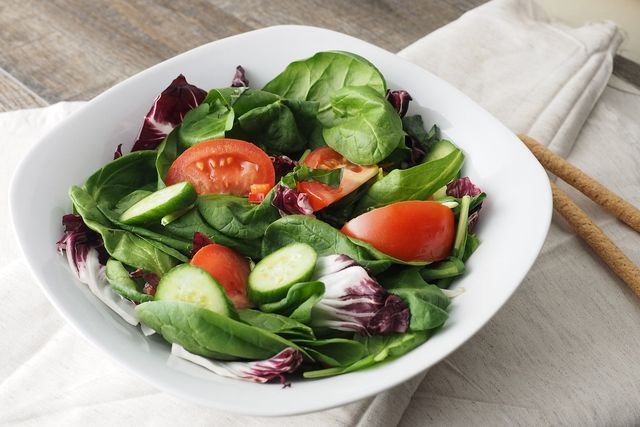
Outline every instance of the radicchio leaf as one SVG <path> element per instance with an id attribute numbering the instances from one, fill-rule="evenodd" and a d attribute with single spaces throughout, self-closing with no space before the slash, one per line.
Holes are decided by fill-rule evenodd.
<path id="1" fill-rule="evenodd" d="M 479 214 L 482 204 L 479 204 L 474 210 L 468 217 L 468 231 L 469 233 L 473 233 L 479 219 Z"/>
<path id="2" fill-rule="evenodd" d="M 319 258 L 313 278 L 325 284 L 325 293 L 322 299 L 312 309 L 312 326 L 347 331 L 354 331 L 362 335 L 385 335 L 401 332 L 408 330 L 410 313 L 407 305 L 402 299 L 389 293 L 355 261 L 346 255 L 334 255 Z"/>
<path id="3" fill-rule="evenodd" d="M 155 149 L 170 132 L 181 123 L 186 113 L 197 106 L 205 99 L 207 92 L 193 85 L 189 84 L 184 76 L 181 73 L 161 94 L 157 96 L 152 106 L 146 116 L 139 136 L 132 149 L 132 151 Z"/>
<path id="4" fill-rule="evenodd" d="M 121 157 L 122 157 L 123 153 L 122 152 L 122 144 L 118 144 L 118 145 L 114 153 L 113 158 L 115 160 Z"/>
<path id="5" fill-rule="evenodd" d="M 62 223 L 65 229 L 62 238 L 56 243 L 58 251 L 62 254 L 66 253 L 67 259 L 72 270 L 78 279 L 83 268 L 89 251 L 94 247 L 98 252 L 99 262 L 104 265 L 108 258 L 108 254 L 104 248 L 102 239 L 100 235 L 87 227 L 80 215 L 76 214 L 67 214 L 62 217 Z"/>
<path id="6" fill-rule="evenodd" d="M 451 182 L 452 183 L 447 184 L 447 189 L 446 194 L 453 197 L 460 198 L 466 195 L 473 197 L 479 195 L 482 191 L 478 187 L 474 185 L 468 177 L 463 177 Z"/>
<path id="7" fill-rule="evenodd" d="M 232 80 L 231 87 L 247 87 L 249 86 L 249 82 L 246 76 L 244 68 L 240 65 L 238 65 L 235 72 L 234 76 Z"/>
<path id="8" fill-rule="evenodd" d="M 296 214 L 300 214 L 304 215 L 313 216 L 313 210 L 309 202 L 307 194 L 280 184 L 278 184 L 276 190 L 276 191 L 271 203 L 280 212 L 281 216 Z"/>
<path id="9" fill-rule="evenodd" d="M 274 167 L 276 176 L 276 180 L 278 180 L 293 170 L 297 166 L 297 162 L 285 155 L 281 155 L 277 156 L 270 156 L 270 160 L 271 160 Z"/>
<path id="10" fill-rule="evenodd" d="M 178 344 L 173 344 L 171 351 L 172 355 L 185 359 L 201 366 L 221 376 L 261 383 L 265 383 L 276 378 L 279 379 L 281 384 L 285 384 L 285 374 L 294 372 L 303 362 L 303 357 L 300 351 L 290 347 L 286 348 L 274 356 L 269 359 L 261 361 L 241 362 L 223 362 L 214 360 L 190 353 Z"/>
<path id="11" fill-rule="evenodd" d="M 200 232 L 195 232 L 192 240 L 192 244 L 191 257 L 192 257 L 203 247 L 214 243 L 208 236 Z"/>
<path id="12" fill-rule="evenodd" d="M 412 99 L 411 95 L 407 91 L 403 90 L 398 90 L 394 91 L 388 90 L 386 94 L 387 99 L 393 106 L 395 110 L 399 113 L 400 117 L 404 117 L 408 109 L 409 103 Z"/>

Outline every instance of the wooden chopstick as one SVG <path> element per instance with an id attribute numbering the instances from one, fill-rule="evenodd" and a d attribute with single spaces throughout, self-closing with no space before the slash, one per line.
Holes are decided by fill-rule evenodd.
<path id="1" fill-rule="evenodd" d="M 559 189 L 557 185 L 552 182 L 551 186 L 553 194 L 553 201 L 554 209 L 560 213 L 576 232 L 592 249 L 611 269 L 615 274 L 623 280 L 636 295 L 640 297 L 640 270 L 604 233 L 589 217 L 580 207 L 574 203 L 566 193 Z"/>
<path id="2" fill-rule="evenodd" d="M 600 205 L 609 211 L 636 231 L 640 233 L 640 210 L 614 193 L 578 168 L 574 166 L 539 143 L 526 135 L 518 135 L 520 139 L 524 142 L 533 154 L 546 169 L 584 194 L 596 203 Z"/>
<path id="3" fill-rule="evenodd" d="M 573 200 L 555 184 L 551 182 L 554 209 L 561 214 L 574 230 L 611 269 L 636 295 L 640 298 L 640 269 L 620 250 Z M 526 135 L 518 135 L 545 168 L 582 192 L 594 201 L 604 207 L 637 231 L 640 231 L 640 211 L 574 166 Z"/>

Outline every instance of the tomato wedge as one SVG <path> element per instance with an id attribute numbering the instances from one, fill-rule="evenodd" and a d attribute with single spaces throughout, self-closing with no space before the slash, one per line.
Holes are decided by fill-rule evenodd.
<path id="1" fill-rule="evenodd" d="M 445 259 L 450 254 L 454 239 L 455 232 L 454 225 L 454 216 L 452 210 L 440 203 L 428 201 L 405 201 L 396 203 L 370 211 L 359 216 L 346 223 L 341 230 L 344 234 L 369 243 L 377 249 L 386 254 L 404 261 L 437 261 Z"/>
<path id="2" fill-rule="evenodd" d="M 268 155 L 255 145 L 245 141 L 232 139 L 217 139 L 202 142 L 191 147 L 178 156 L 170 167 L 164 180 L 167 185 L 187 181 L 191 182 L 198 194 L 232 194 L 244 196 L 249 195 L 251 184 L 264 184 L 273 187 L 275 183 L 275 173 L 273 165 Z"/>
<path id="3" fill-rule="evenodd" d="M 310 181 L 300 182 L 297 185 L 297 189 L 307 194 L 310 204 L 315 212 L 339 200 L 354 191 L 376 175 L 379 168 L 375 165 L 363 166 L 352 163 L 346 159 L 339 153 L 328 147 L 323 147 L 314 150 L 304 158 L 303 163 L 312 168 L 317 169 L 331 170 L 339 168 L 344 168 L 341 182 L 339 187 L 335 188 L 319 182 Z"/>
<path id="4" fill-rule="evenodd" d="M 210 244 L 201 248 L 193 257 L 190 264 L 199 267 L 207 271 L 225 290 L 231 300 L 238 309 L 246 308 L 252 306 L 247 296 L 247 281 L 250 270 L 249 263 L 247 259 L 228 247 L 217 244 Z"/>

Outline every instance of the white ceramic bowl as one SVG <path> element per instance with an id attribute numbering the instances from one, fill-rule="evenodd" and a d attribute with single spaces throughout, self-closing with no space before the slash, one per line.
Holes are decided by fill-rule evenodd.
<path id="1" fill-rule="evenodd" d="M 459 91 L 417 66 L 387 51 L 352 37 L 328 30 L 301 26 L 278 26 L 255 31 L 210 43 L 163 62 L 119 84 L 97 97 L 50 132 L 25 158 L 15 174 L 10 194 L 12 218 L 20 245 L 35 277 L 54 306 L 83 336 L 132 371 L 161 389 L 201 404 L 236 413 L 275 416 L 298 414 L 338 406 L 379 393 L 424 371 L 451 353 L 481 328 L 512 295 L 537 257 L 549 227 L 552 207 L 550 189 L 545 172 L 514 134 Z M 278 384 L 261 385 L 218 377 L 190 364 L 168 364 L 170 347 L 158 336 L 147 338 L 136 328 L 128 325 L 101 303 L 72 276 L 65 260 L 55 252 L 55 243 L 61 235 L 61 216 L 71 210 L 67 190 L 73 184 L 80 184 L 96 169 L 110 160 L 118 143 L 129 149 L 155 96 L 182 72 L 191 83 L 205 89 L 228 86 L 236 65 L 243 64 L 253 87 L 261 87 L 293 60 L 305 58 L 321 50 L 345 50 L 360 54 L 375 64 L 387 79 L 389 88 L 407 89 L 414 98 L 410 112 L 422 114 L 427 124 L 437 123 L 446 135 L 465 151 L 466 157 L 464 172 L 488 194 L 479 225 L 481 245 L 468 262 L 468 273 L 454 285 L 467 291 L 453 301 L 446 326 L 423 345 L 396 360 L 362 371 L 325 379 L 294 382 L 292 387 L 284 389 Z"/>

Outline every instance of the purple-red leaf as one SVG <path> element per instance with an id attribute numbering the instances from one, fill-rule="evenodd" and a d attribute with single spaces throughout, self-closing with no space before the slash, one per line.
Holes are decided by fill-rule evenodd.
<path id="1" fill-rule="evenodd" d="M 394 91 L 388 90 L 386 95 L 387 99 L 393 106 L 400 116 L 400 117 L 404 117 L 406 114 L 409 106 L 409 102 L 413 99 L 408 92 L 404 90 L 400 90 Z"/>
<path id="2" fill-rule="evenodd" d="M 285 155 L 280 155 L 278 156 L 270 156 L 270 160 L 271 160 L 274 167 L 276 176 L 276 180 L 278 180 L 285 175 L 290 172 L 297 166 L 297 162 Z"/>
<path id="3" fill-rule="evenodd" d="M 115 160 L 121 157 L 122 157 L 123 153 L 122 152 L 122 144 L 118 144 L 118 145 L 115 151 L 114 152 L 113 159 Z"/>
<path id="4" fill-rule="evenodd" d="M 271 203 L 275 207 L 276 207 L 282 216 L 295 214 L 299 214 L 313 216 L 313 210 L 309 202 L 307 194 L 294 189 L 289 188 L 283 185 L 278 184 L 276 191 Z"/>
<path id="5" fill-rule="evenodd" d="M 155 100 L 146 116 L 139 136 L 132 149 L 132 151 L 155 149 L 162 141 L 175 127 L 181 123 L 186 113 L 200 104 L 206 96 L 207 92 L 193 85 L 189 84 L 181 73 Z"/>
<path id="6" fill-rule="evenodd" d="M 446 194 L 453 197 L 460 198 L 466 195 L 473 197 L 479 195 L 482 191 L 478 187 L 474 185 L 468 177 L 464 177 L 447 184 L 447 189 Z"/>
<path id="7" fill-rule="evenodd" d="M 312 313 L 312 326 L 329 328 L 346 331 L 354 331 L 362 335 L 386 335 L 400 332 L 404 332 L 408 329 L 410 313 L 407 305 L 402 299 L 387 292 L 362 266 L 346 255 L 332 255 L 318 258 L 314 279 L 325 284 L 325 292 L 323 298 L 314 307 Z"/>
<path id="8" fill-rule="evenodd" d="M 65 229 L 62 238 L 56 243 L 58 251 L 61 253 L 65 252 L 70 266 L 78 278 L 85 266 L 87 256 L 93 247 L 98 251 L 98 256 L 99 262 L 103 265 L 107 263 L 108 255 L 104 248 L 102 239 L 100 235 L 87 227 L 80 215 L 76 214 L 67 214 L 62 217 L 62 223 Z"/>
<path id="9" fill-rule="evenodd" d="M 244 68 L 242 66 L 238 65 L 235 72 L 234 76 L 232 80 L 231 87 L 247 87 L 249 86 L 249 82 L 246 76 Z"/>
<path id="10" fill-rule="evenodd" d="M 203 247 L 214 243 L 208 236 L 200 232 L 195 232 L 192 240 L 192 244 L 191 257 L 192 257 Z"/>

